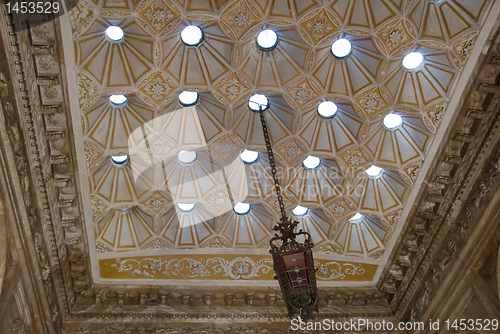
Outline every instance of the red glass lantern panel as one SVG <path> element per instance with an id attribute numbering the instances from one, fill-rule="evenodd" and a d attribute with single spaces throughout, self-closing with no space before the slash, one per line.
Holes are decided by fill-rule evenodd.
<path id="1" fill-rule="evenodd" d="M 281 256 L 286 271 L 290 282 L 293 288 L 307 286 L 309 283 L 307 268 L 307 262 L 305 252 L 299 252 L 288 253 Z"/>

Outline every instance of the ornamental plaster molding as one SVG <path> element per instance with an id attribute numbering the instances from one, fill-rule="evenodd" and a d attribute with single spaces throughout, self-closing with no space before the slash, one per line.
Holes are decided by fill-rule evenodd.
<path id="1" fill-rule="evenodd" d="M 24 31 L 14 32 L 15 23 L 12 16 L 4 14 L 1 20 L 6 49 L 10 78 L 2 74 L 1 79 L 8 88 L 3 100 L 9 139 L 14 157 L 26 209 L 30 223 L 31 233 L 38 257 L 43 284 L 53 322 L 61 322 L 75 300 L 74 292 L 88 285 L 88 277 L 77 273 L 87 273 L 86 264 L 82 263 L 83 249 L 81 233 L 76 224 L 79 210 L 77 206 L 75 182 L 71 174 L 68 128 L 63 101 L 63 93 L 55 39 L 56 33 L 53 22 L 49 22 Z"/>

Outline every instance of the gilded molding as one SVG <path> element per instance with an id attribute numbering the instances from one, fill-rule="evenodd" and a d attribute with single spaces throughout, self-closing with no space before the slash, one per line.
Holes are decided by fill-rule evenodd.
<path id="1" fill-rule="evenodd" d="M 174 256 L 140 257 L 131 258 L 127 257 L 99 260 L 101 278 L 106 279 L 199 279 L 236 280 L 273 280 L 274 273 L 272 259 L 268 256 L 258 256 L 254 255 L 246 257 L 225 255 L 211 256 L 188 256 L 172 255 Z M 317 270 L 317 279 L 321 281 L 371 281 L 378 266 L 362 263 L 353 263 L 342 261 L 319 260 L 315 259 L 315 266 Z"/>

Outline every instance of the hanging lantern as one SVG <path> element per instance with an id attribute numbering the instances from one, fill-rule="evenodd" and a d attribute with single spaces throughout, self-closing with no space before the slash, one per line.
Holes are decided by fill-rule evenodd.
<path id="1" fill-rule="evenodd" d="M 314 245 L 311 241 L 309 233 L 301 230 L 295 233 L 298 222 L 287 218 L 276 169 L 275 160 L 265 119 L 262 108 L 259 106 L 260 117 L 261 121 L 272 174 L 281 214 L 281 218 L 273 229 L 277 233 L 270 239 L 270 252 L 272 255 L 276 276 L 275 277 L 279 282 L 283 296 L 290 318 L 297 318 L 301 321 L 307 321 L 313 319 L 318 311 L 318 303 L 316 279 L 315 272 L 312 248 Z M 303 242 L 296 241 L 298 236 L 302 236 Z"/>

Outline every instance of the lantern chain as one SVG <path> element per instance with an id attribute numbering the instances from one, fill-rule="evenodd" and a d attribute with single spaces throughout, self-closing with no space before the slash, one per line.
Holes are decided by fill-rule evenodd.
<path id="1" fill-rule="evenodd" d="M 278 177 L 277 172 L 274 155 L 271 144 L 266 121 L 264 116 L 264 112 L 259 105 L 259 109 L 260 118 L 262 125 L 265 142 L 268 155 L 270 163 L 271 171 L 273 178 L 279 206 L 281 214 L 282 221 L 288 221 L 286 214 L 282 195 Z"/>

